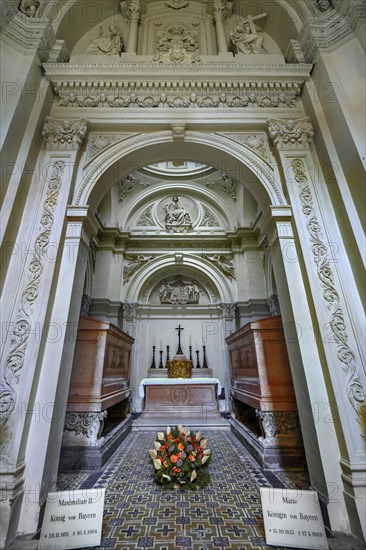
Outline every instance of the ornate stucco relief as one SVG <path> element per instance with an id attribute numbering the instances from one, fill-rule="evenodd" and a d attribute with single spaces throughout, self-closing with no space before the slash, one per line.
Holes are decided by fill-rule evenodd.
<path id="1" fill-rule="evenodd" d="M 269 161 L 269 153 L 267 137 L 264 133 L 260 134 L 248 133 L 223 133 L 221 134 L 247 147 L 257 154 L 267 162 Z"/>
<path id="2" fill-rule="evenodd" d="M 281 150 L 308 148 L 314 134 L 312 126 L 309 117 L 304 117 L 304 118 L 293 120 L 271 119 L 268 124 L 269 134 L 273 142 L 274 146 Z"/>
<path id="3" fill-rule="evenodd" d="M 236 279 L 234 263 L 233 262 L 233 256 L 225 254 L 214 254 L 212 255 L 206 255 L 204 258 L 220 269 L 225 276 L 231 281 Z"/>
<path id="4" fill-rule="evenodd" d="M 178 276 L 173 280 L 163 280 L 159 288 L 159 296 L 161 304 L 178 304 L 182 305 L 187 304 L 198 304 L 201 293 L 196 280 L 186 280 L 179 276 Z"/>
<path id="5" fill-rule="evenodd" d="M 155 226 L 156 224 L 153 218 L 152 214 L 152 210 L 153 206 L 152 205 L 145 209 L 140 216 L 137 221 L 137 226 L 146 227 L 151 226 Z"/>
<path id="6" fill-rule="evenodd" d="M 90 135 L 89 140 L 89 144 L 86 161 L 87 163 L 102 151 L 106 149 L 115 143 L 120 142 L 131 137 L 136 134 L 128 133 L 119 133 L 117 134 L 110 134 L 94 135 Z"/>
<path id="7" fill-rule="evenodd" d="M 119 201 L 122 202 L 128 194 L 129 194 L 134 190 L 141 187 L 146 187 L 150 185 L 149 181 L 142 180 L 134 176 L 133 174 L 130 174 L 118 182 L 118 193 Z"/>
<path id="8" fill-rule="evenodd" d="M 69 150 L 78 149 L 82 142 L 86 134 L 87 128 L 87 122 L 85 119 L 71 120 L 62 120 L 46 117 L 46 121 L 42 133 L 46 144 L 46 148 L 54 150 L 58 149 L 63 150 Z"/>
<path id="9" fill-rule="evenodd" d="M 237 183 L 234 178 L 227 174 L 223 174 L 220 178 L 210 181 L 206 182 L 206 186 L 210 188 L 216 187 L 220 189 L 226 193 L 235 201 L 237 200 Z"/>
<path id="10" fill-rule="evenodd" d="M 153 256 L 148 256 L 141 254 L 125 253 L 124 255 L 125 265 L 124 263 L 123 273 L 124 283 L 128 282 L 133 274 L 142 266 L 153 258 Z"/>
<path id="11" fill-rule="evenodd" d="M 162 63 L 167 64 L 171 63 L 175 64 L 182 63 L 196 63 L 202 61 L 198 53 L 199 46 L 198 41 L 198 35 L 189 31 L 182 25 L 171 25 L 164 31 L 157 35 L 156 40 L 156 49 L 157 53 L 152 57 L 151 61 L 154 63 Z"/>
<path id="12" fill-rule="evenodd" d="M 291 165 L 298 188 L 303 213 L 306 218 L 306 225 L 311 244 L 311 251 L 313 255 L 318 277 L 323 291 L 323 298 L 330 313 L 329 325 L 337 346 L 337 356 L 341 364 L 342 369 L 346 376 L 346 390 L 348 399 L 357 416 L 359 423 L 361 418 L 361 407 L 366 407 L 366 399 L 365 390 L 362 385 L 356 364 L 354 353 L 348 343 L 348 333 L 341 299 L 336 287 L 335 278 L 328 257 L 327 247 L 322 238 L 322 229 L 314 207 L 313 197 L 306 172 L 304 161 L 300 159 L 292 159 Z"/>
<path id="13" fill-rule="evenodd" d="M 203 210 L 203 217 L 200 226 L 207 227 L 219 227 L 220 225 L 216 217 L 212 211 L 207 207 L 204 205 L 202 206 Z"/>
<path id="14" fill-rule="evenodd" d="M 11 348 L 5 361 L 3 376 L 0 384 L 1 406 L 2 417 L 1 422 L 2 427 L 7 423 L 14 409 L 16 402 L 16 386 L 19 382 L 21 371 L 24 366 L 25 356 L 32 327 L 32 318 L 39 293 L 40 285 L 46 261 L 51 232 L 54 222 L 54 213 L 57 206 L 65 164 L 61 159 L 51 165 L 41 217 L 39 222 L 40 228 L 33 245 L 34 252 L 27 268 L 28 281 L 22 291 L 16 320 L 12 329 Z"/>

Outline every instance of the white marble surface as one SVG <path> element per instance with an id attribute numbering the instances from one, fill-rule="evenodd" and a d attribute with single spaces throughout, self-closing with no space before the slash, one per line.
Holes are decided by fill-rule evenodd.
<path id="1" fill-rule="evenodd" d="M 149 385 L 167 385 L 204 384 L 217 384 L 217 395 L 220 395 L 222 388 L 220 381 L 216 378 L 193 378 L 187 379 L 179 378 L 152 378 L 154 379 L 148 378 L 150 379 L 143 379 L 139 386 L 139 395 L 142 399 L 144 396 L 144 386 Z"/>

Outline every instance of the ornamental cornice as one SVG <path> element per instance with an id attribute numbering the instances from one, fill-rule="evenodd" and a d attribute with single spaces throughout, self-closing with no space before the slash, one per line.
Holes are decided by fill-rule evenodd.
<path id="1" fill-rule="evenodd" d="M 53 30 L 51 22 L 46 19 L 36 18 L 29 18 L 18 14 L 11 19 L 1 35 L 3 40 L 16 50 L 24 54 L 33 55 L 36 53 L 41 63 L 47 60 L 56 40 L 55 34 Z"/>

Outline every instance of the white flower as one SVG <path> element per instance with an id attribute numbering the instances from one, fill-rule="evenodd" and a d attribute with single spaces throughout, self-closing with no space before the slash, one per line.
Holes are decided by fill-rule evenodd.
<path id="1" fill-rule="evenodd" d="M 170 481 L 171 480 L 170 476 L 166 475 L 168 474 L 163 474 L 162 477 L 168 479 Z"/>
<path id="2" fill-rule="evenodd" d="M 191 474 L 190 480 L 191 482 L 197 477 L 197 473 L 196 470 L 193 470 Z"/>
<path id="3" fill-rule="evenodd" d="M 210 449 L 205 449 L 207 450 L 204 450 L 203 454 L 206 455 L 210 455 L 211 452 Z"/>
<path id="4" fill-rule="evenodd" d="M 157 451 L 155 450 L 149 450 L 149 452 L 148 450 L 149 454 L 152 459 L 156 458 L 157 454 Z"/>
<path id="5" fill-rule="evenodd" d="M 196 434 L 196 441 L 200 441 L 202 437 L 202 435 L 200 431 Z"/>
<path id="6" fill-rule="evenodd" d="M 184 432 L 183 431 L 183 426 L 180 424 L 177 425 L 177 426 L 180 433 Z"/>
<path id="7" fill-rule="evenodd" d="M 157 459 L 153 459 L 153 461 L 155 469 L 159 470 L 160 468 L 161 470 L 161 462 L 158 460 Z"/>
<path id="8" fill-rule="evenodd" d="M 185 484 L 186 482 L 187 481 L 180 480 L 178 481 L 182 484 Z"/>
<path id="9" fill-rule="evenodd" d="M 161 447 L 161 444 L 159 442 L 155 441 L 154 444 L 156 450 L 159 451 Z"/>
<path id="10" fill-rule="evenodd" d="M 201 441 L 200 445 L 202 449 L 205 449 L 207 445 L 208 441 L 209 440 L 205 439 Z"/>
<path id="11" fill-rule="evenodd" d="M 157 437 L 159 440 L 164 440 L 164 433 L 162 432 L 158 432 Z"/>
<path id="12" fill-rule="evenodd" d="M 208 460 L 209 456 L 208 455 L 204 455 L 206 456 L 203 456 L 202 460 L 202 464 L 203 464 Z"/>
<path id="13" fill-rule="evenodd" d="M 168 436 L 171 432 L 171 427 L 169 426 L 167 426 L 167 430 L 166 431 Z"/>

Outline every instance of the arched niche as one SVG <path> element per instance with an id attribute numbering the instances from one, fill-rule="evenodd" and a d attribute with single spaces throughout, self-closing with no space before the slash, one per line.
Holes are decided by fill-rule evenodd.
<path id="1" fill-rule="evenodd" d="M 106 191 L 120 179 L 126 176 L 134 169 L 170 158 L 195 161 L 210 164 L 230 175 L 245 185 L 259 204 L 263 212 L 269 211 L 270 205 L 285 205 L 286 201 L 275 167 L 245 146 L 223 135 L 187 131 L 184 141 L 173 141 L 172 131 L 162 131 L 135 136 L 123 141 L 123 147 L 118 142 L 103 151 L 83 170 L 83 175 L 75 189 L 73 205 L 89 204 L 95 211 Z"/>
<path id="2" fill-rule="evenodd" d="M 176 254 L 166 254 L 153 259 L 149 262 L 141 267 L 131 278 L 128 284 L 125 297 L 125 302 L 136 303 L 147 303 L 153 291 L 162 280 L 179 275 L 190 280 L 197 280 L 201 289 L 208 298 L 206 305 L 213 305 L 220 302 L 229 303 L 233 302 L 234 289 L 232 284 L 227 280 L 217 268 L 208 261 L 195 255 L 184 254 L 184 265 L 177 264 L 177 258 Z"/>

